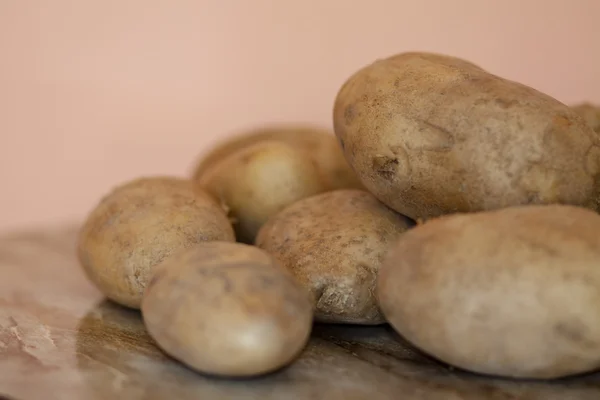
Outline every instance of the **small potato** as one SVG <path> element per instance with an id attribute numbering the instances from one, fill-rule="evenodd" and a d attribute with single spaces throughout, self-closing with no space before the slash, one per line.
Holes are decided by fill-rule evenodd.
<path id="1" fill-rule="evenodd" d="M 600 216 L 586 209 L 564 205 L 531 205 L 470 214 L 456 214 L 428 221 L 404 234 L 392 246 L 379 272 L 377 291 L 380 306 L 386 318 L 397 331 L 417 347 L 443 362 L 474 372 L 516 378 L 557 378 L 591 371 L 600 367 L 600 222 Z"/>
<path id="2" fill-rule="evenodd" d="M 233 153 L 216 163 L 203 174 L 198 183 L 223 204 L 228 210 L 233 222 L 237 240 L 251 245 L 259 229 L 268 219 L 286 206 L 300 199 L 326 191 L 327 187 L 314 163 L 301 152 L 288 144 L 276 141 L 262 141 Z"/>
<path id="3" fill-rule="evenodd" d="M 235 377 L 245 377 L 264 374 L 279 369 L 292 362 L 306 345 L 312 328 L 312 304 L 309 294 L 268 254 L 255 247 L 243 244 L 223 242 L 205 242 L 170 257 L 159 266 L 144 295 L 141 308 L 144 322 L 149 333 L 166 353 L 194 369 L 205 374 Z"/>
<path id="4" fill-rule="evenodd" d="M 334 131 L 340 140 L 348 161 L 368 191 L 393 209 L 416 220 L 430 218 L 456 212 L 470 212 L 495 209 L 526 204 L 568 204 L 598 209 L 600 197 L 600 135 L 589 128 L 573 109 L 546 95 L 527 86 L 498 77 L 464 60 L 438 54 L 411 52 L 396 55 L 365 66 L 350 77 L 339 90 L 334 105 Z"/>
<path id="5" fill-rule="evenodd" d="M 345 159 L 339 143 L 335 135 L 330 130 L 308 125 L 274 125 L 256 129 L 237 135 L 230 139 L 219 144 L 202 157 L 194 169 L 193 176 L 194 180 L 200 180 L 203 174 L 215 164 L 240 150 L 264 141 L 277 141 L 289 144 L 298 150 L 303 151 L 306 157 L 314 162 L 328 190 L 347 188 L 362 188 L 362 185 Z"/>
<path id="6" fill-rule="evenodd" d="M 315 300 L 315 320 L 319 322 L 332 323 L 363 324 L 368 325 L 384 323 L 384 319 L 377 305 L 374 292 L 378 268 L 389 245 L 414 224 L 411 220 L 389 209 L 368 192 L 347 189 L 328 192 L 298 201 L 271 218 L 260 230 L 255 244 L 273 255 L 312 293 Z"/>
<path id="7" fill-rule="evenodd" d="M 600 106 L 594 105 L 588 102 L 578 104 L 572 107 L 577 113 L 583 117 L 586 122 L 595 132 L 600 133 Z"/>
<path id="8" fill-rule="evenodd" d="M 92 282 L 111 300 L 131 308 L 139 308 L 142 294 L 155 266 L 170 254 L 200 242 L 210 240 L 235 241 L 234 231 L 225 213 L 212 198 L 191 181 L 172 177 L 144 177 L 127 182 L 112 190 L 89 214 L 80 231 L 77 254 L 81 265 Z"/>

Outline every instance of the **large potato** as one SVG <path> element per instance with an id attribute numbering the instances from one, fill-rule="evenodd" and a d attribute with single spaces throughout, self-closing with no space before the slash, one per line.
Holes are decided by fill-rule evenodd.
<path id="1" fill-rule="evenodd" d="M 327 190 L 327 186 L 314 163 L 300 151 L 288 144 L 277 141 L 261 141 L 240 150 L 217 162 L 202 175 L 198 183 L 228 208 L 229 214 L 232 219 L 238 241 L 249 244 L 253 243 L 258 230 L 268 219 L 288 205 L 298 200 Z"/>
<path id="2" fill-rule="evenodd" d="M 368 192 L 347 189 L 328 192 L 298 201 L 271 218 L 260 230 L 255 244 L 273 255 L 312 293 L 315 301 L 315 320 L 319 322 L 357 324 L 378 324 L 384 322 L 374 294 L 377 272 L 390 243 L 414 224 L 411 220 L 387 208 Z"/>
<path id="3" fill-rule="evenodd" d="M 219 143 L 213 148 L 201 157 L 194 168 L 193 178 L 199 180 L 210 167 L 234 153 L 251 145 L 265 141 L 279 141 L 292 145 L 297 149 L 303 151 L 307 158 L 314 162 L 328 189 L 331 190 L 343 188 L 362 188 L 361 184 L 345 159 L 337 138 L 332 132 L 326 129 L 308 125 L 270 125 L 236 135 L 230 139 Z"/>
<path id="4" fill-rule="evenodd" d="M 583 117 L 587 124 L 595 130 L 595 132 L 600 133 L 600 106 L 595 105 L 588 102 L 578 104 L 572 107 L 575 111 Z"/>
<path id="5" fill-rule="evenodd" d="M 417 347 L 437 358 L 454 366 L 480 373 L 520 378 L 555 378 L 586 372 L 600 367 L 600 216 L 591 210 L 565 205 L 531 205 L 477 213 L 449 215 L 428 221 L 403 234 L 391 248 L 379 272 L 377 291 L 380 306 L 385 316 L 394 328 Z"/>
<path id="6" fill-rule="evenodd" d="M 90 279 L 109 299 L 128 307 L 139 308 L 143 291 L 152 274 L 154 266 L 173 253 L 200 242 L 211 240 L 235 241 L 234 231 L 224 212 L 212 198 L 191 181 L 172 177 L 145 177 L 130 181 L 117 187 L 104 197 L 89 214 L 79 233 L 78 256 L 83 269 Z"/>
<path id="7" fill-rule="evenodd" d="M 292 362 L 307 343 L 312 325 L 312 304 L 309 294 L 268 254 L 255 247 L 237 243 L 219 242 L 205 242 L 173 255 L 158 266 L 155 273 L 144 294 L 141 308 L 145 325 L 149 333 L 163 350 L 178 360 L 203 373 L 235 377 L 260 375 L 280 368 Z"/>
<path id="8" fill-rule="evenodd" d="M 467 62 L 437 54 L 410 52 L 378 61 L 359 70 L 347 80 L 338 93 L 334 108 L 334 130 L 341 142 L 348 160 L 367 189 L 391 208 L 414 219 L 425 219 L 449 213 L 488 210 L 523 204 L 565 203 L 596 209 L 599 201 L 600 153 L 600 137 L 569 107 L 546 95 L 524 85 L 501 78 Z"/>

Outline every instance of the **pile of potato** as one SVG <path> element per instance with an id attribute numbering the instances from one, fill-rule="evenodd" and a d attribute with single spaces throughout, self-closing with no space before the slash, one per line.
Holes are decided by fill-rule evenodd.
<path id="1" fill-rule="evenodd" d="M 308 342 L 313 322 L 368 325 L 389 323 L 397 332 L 422 351 L 447 364 L 473 372 L 515 378 L 557 378 L 600 369 L 600 159 L 599 111 L 590 105 L 570 107 L 525 85 L 503 79 L 465 60 L 439 54 L 411 51 L 373 62 L 349 77 L 337 94 L 333 108 L 333 132 L 309 126 L 273 126 L 242 134 L 204 154 L 191 177 L 145 176 L 120 185 L 105 196 L 88 217 L 80 232 L 78 258 L 89 279 L 112 301 L 141 311 L 148 332 L 166 353 L 202 373 L 229 377 L 256 376 L 277 370 L 295 361 Z"/>

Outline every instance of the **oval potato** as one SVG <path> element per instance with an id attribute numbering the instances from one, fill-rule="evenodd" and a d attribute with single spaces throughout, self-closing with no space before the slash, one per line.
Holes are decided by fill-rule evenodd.
<path id="1" fill-rule="evenodd" d="M 425 222 L 402 235 L 391 248 L 379 272 L 377 291 L 380 306 L 386 318 L 397 331 L 418 348 L 440 360 L 457 367 L 479 373 L 517 378 L 556 378 L 587 372 L 600 366 L 600 216 L 586 209 L 564 205 L 530 205 L 470 214 L 454 214 Z"/>
<path id="2" fill-rule="evenodd" d="M 437 54 L 411 52 L 396 55 L 376 62 L 359 70 L 346 81 L 337 94 L 334 107 L 334 130 L 341 142 L 347 159 L 366 188 L 391 208 L 416 220 L 434 217 L 450 213 L 489 210 L 524 204 L 543 204 L 562 203 L 597 209 L 600 196 L 600 138 L 571 108 L 548 96 L 527 86 L 498 77 L 468 62 Z"/>
<path id="3" fill-rule="evenodd" d="M 264 374 L 281 368 L 294 360 L 305 346 L 308 340 L 312 326 L 312 304 L 309 294 L 270 255 L 255 247 L 237 243 L 219 242 L 205 242 L 197 245 L 170 257 L 159 266 L 144 295 L 141 309 L 145 325 L 149 333 L 166 353 L 196 370 L 207 374 L 236 377 L 244 377 Z"/>
<path id="4" fill-rule="evenodd" d="M 326 191 L 327 187 L 314 163 L 301 152 L 290 145 L 279 141 L 262 141 L 242 149 L 217 162 L 202 175 L 198 182 L 204 189 L 220 201 L 229 211 L 238 241 L 252 245 L 259 229 L 270 217 L 297 200 Z"/>
<path id="5" fill-rule="evenodd" d="M 278 141 L 289 144 L 299 150 L 303 151 L 307 158 L 314 162 L 325 184 L 329 190 L 345 188 L 362 188 L 362 185 L 346 161 L 338 140 L 332 131 L 319 127 L 307 125 L 291 125 L 272 125 L 251 130 L 235 136 L 219 143 L 199 159 L 193 170 L 193 179 L 200 180 L 204 173 L 215 164 L 235 153 L 254 144 L 266 141 Z"/>
<path id="6" fill-rule="evenodd" d="M 377 305 L 374 292 L 377 272 L 383 257 L 390 243 L 413 225 L 412 221 L 388 208 L 369 193 L 359 190 L 345 189 L 324 193 L 301 200 L 289 206 L 269 220 L 260 230 L 255 244 L 273 255 L 312 293 L 315 301 L 315 320 L 319 322 L 358 324 L 370 325 L 383 323 L 384 319 Z"/>
<path id="7" fill-rule="evenodd" d="M 234 231 L 224 212 L 212 198 L 191 181 L 172 177 L 142 177 L 120 185 L 107 194 L 88 215 L 79 233 L 77 253 L 81 266 L 91 281 L 111 300 L 127 307 L 139 308 L 142 294 L 155 266 L 172 253 L 203 241 L 212 240 L 235 241 Z"/>

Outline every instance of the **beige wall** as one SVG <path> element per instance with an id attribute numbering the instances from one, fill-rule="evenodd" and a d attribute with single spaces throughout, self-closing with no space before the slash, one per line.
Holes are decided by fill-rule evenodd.
<path id="1" fill-rule="evenodd" d="M 214 141 L 241 128 L 268 121 L 307 121 L 330 125 L 332 101 L 341 83 L 357 68 L 377 58 L 406 50 L 428 50 L 454 54 L 471 60 L 500 75 L 526 83 L 567 103 L 585 100 L 600 101 L 600 0 L 412 0 L 372 0 L 353 3 L 347 0 L 262 0 L 132 1 L 0 0 L 0 230 L 78 220 L 115 183 L 143 174 L 186 174 L 196 156 Z"/>

